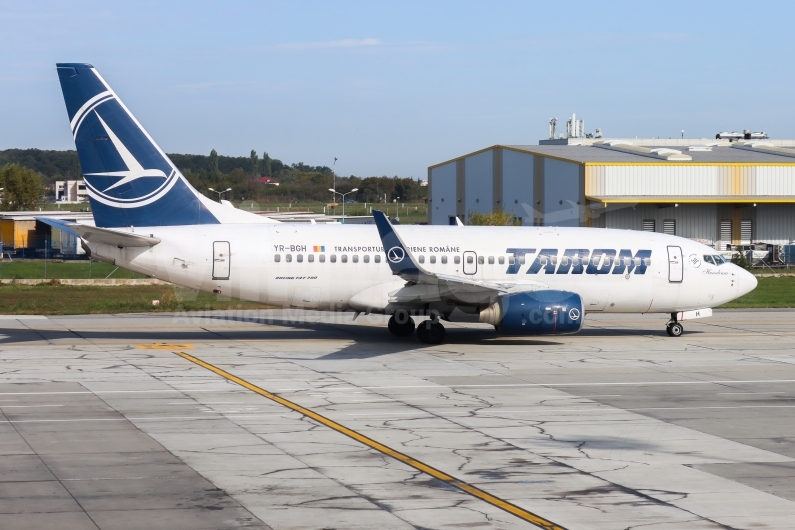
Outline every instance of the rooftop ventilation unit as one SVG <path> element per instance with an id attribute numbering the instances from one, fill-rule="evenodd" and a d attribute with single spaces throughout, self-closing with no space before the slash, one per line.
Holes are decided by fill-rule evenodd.
<path id="1" fill-rule="evenodd" d="M 567 138 L 581 138 L 585 136 L 584 127 L 584 120 L 577 120 L 574 112 L 571 117 L 567 120 L 566 129 Z"/>
<path id="2" fill-rule="evenodd" d="M 721 132 L 715 135 L 715 139 L 728 139 L 730 142 L 745 139 L 745 140 L 764 139 L 769 139 L 768 135 L 764 132 L 752 132 L 751 130 L 745 129 L 742 134 L 736 131 L 732 132 Z"/>

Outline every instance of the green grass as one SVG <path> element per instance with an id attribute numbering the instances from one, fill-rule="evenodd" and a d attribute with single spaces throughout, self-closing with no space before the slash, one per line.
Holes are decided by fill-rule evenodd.
<path id="1" fill-rule="evenodd" d="M 746 295 L 719 307 L 722 308 L 788 308 L 795 307 L 795 277 L 763 277 L 758 279 L 758 285 L 756 289 Z"/>
<path id="2" fill-rule="evenodd" d="M 45 261 L 13 261 L 3 260 L 0 264 L 0 279 L 105 279 L 109 274 L 111 279 L 145 278 L 144 275 L 119 268 L 103 262 L 73 261 L 54 262 L 48 260 L 45 273 Z"/>
<path id="3" fill-rule="evenodd" d="M 262 304 L 234 300 L 208 293 L 200 293 L 179 287 L 158 285 L 148 286 L 127 286 L 105 287 L 50 285 L 38 285 L 34 286 L 6 284 L 0 286 L 0 314 L 38 314 L 49 315 L 94 314 L 145 312 L 215 310 L 265 309 L 270 307 Z M 153 306 L 151 300 L 159 300 L 161 305 Z"/>

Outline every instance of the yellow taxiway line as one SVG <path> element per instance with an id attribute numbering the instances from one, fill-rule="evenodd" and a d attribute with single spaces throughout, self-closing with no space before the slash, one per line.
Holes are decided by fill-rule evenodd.
<path id="1" fill-rule="evenodd" d="M 537 526 L 544 529 L 553 530 L 566 530 L 565 528 L 536 514 L 532 513 L 508 501 L 504 500 L 398 451 L 393 449 L 311 410 L 261 388 L 198 358 L 184 352 L 176 351 L 175 354 L 249 390 L 310 418 L 371 448 L 376 450 L 424 473 Z"/>

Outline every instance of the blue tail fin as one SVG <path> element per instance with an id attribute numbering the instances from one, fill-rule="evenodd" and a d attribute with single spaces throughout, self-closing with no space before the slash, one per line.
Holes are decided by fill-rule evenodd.
<path id="1" fill-rule="evenodd" d="M 211 212 L 214 204 L 196 192 L 93 67 L 88 64 L 58 63 L 57 68 L 76 147 L 97 227 L 190 225 L 219 223 L 218 217 Z"/>

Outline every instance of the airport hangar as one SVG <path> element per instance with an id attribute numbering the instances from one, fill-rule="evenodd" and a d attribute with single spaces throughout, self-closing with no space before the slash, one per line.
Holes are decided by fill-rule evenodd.
<path id="1" fill-rule="evenodd" d="M 496 210 L 511 212 L 525 225 L 546 226 L 582 226 L 657 231 L 694 239 L 724 251 L 731 245 L 749 245 L 752 241 L 783 246 L 795 239 L 795 140 L 742 141 L 671 139 L 568 139 L 540 140 L 539 145 L 496 145 L 429 167 L 429 224 L 455 224 L 456 217 L 466 220 L 471 212 L 487 213 Z"/>

